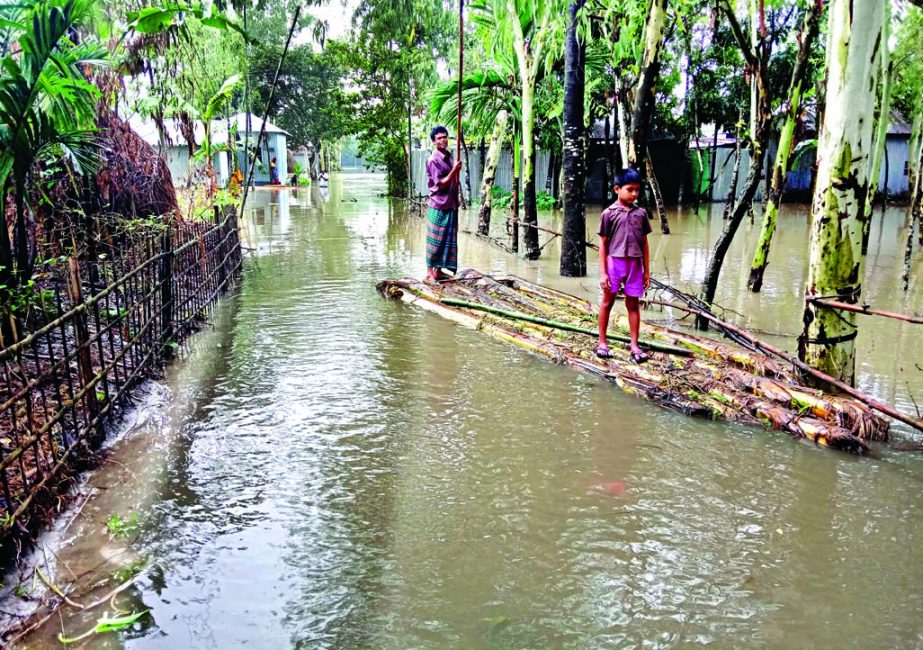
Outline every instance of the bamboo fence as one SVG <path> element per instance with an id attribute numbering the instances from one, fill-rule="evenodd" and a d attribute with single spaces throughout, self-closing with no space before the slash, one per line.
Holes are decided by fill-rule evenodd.
<path id="1" fill-rule="evenodd" d="M 112 233 L 100 227 L 95 230 L 93 254 L 64 258 L 37 276 L 35 295 L 40 298 L 24 313 L 4 324 L 6 346 L 0 349 L 0 543 L 5 547 L 20 534 L 27 534 L 44 520 L 74 473 L 93 459 L 93 451 L 104 439 L 106 421 L 119 411 L 140 380 L 156 374 L 182 340 L 201 326 L 210 308 L 236 280 L 242 263 L 236 211 L 215 208 L 214 223 L 151 224 L 137 229 L 128 241 L 113 241 Z"/>

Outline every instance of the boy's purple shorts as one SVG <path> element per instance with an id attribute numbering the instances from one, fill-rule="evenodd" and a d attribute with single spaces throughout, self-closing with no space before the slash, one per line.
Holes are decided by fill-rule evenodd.
<path id="1" fill-rule="evenodd" d="M 642 297 L 644 292 L 643 261 L 641 257 L 618 257 L 608 256 L 607 261 L 607 270 L 610 282 L 610 291 L 616 294 L 624 281 L 624 295 L 634 297 Z"/>

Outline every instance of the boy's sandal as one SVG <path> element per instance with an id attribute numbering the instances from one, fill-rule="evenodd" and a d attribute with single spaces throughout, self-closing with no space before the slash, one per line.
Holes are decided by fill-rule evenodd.
<path id="1" fill-rule="evenodd" d="M 644 363 L 650 359 L 650 355 L 642 351 L 632 351 L 630 354 L 630 358 L 633 363 L 640 364 Z"/>
<path id="2" fill-rule="evenodd" d="M 600 345 L 595 348 L 595 353 L 598 358 L 605 359 L 609 359 L 614 358 L 609 347 L 604 345 Z"/>

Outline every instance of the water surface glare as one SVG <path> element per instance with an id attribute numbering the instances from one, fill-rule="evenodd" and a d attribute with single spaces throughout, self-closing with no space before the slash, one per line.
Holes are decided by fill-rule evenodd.
<path id="1" fill-rule="evenodd" d="M 857 459 L 754 428 L 693 420 L 625 395 L 614 387 L 376 294 L 375 285 L 382 278 L 424 273 L 422 222 L 377 195 L 385 188 L 379 175 L 343 175 L 328 190 L 256 191 L 243 243 L 252 249 L 238 295 L 222 304 L 209 327 L 169 371 L 170 394 L 147 406 L 169 414 L 147 446 L 129 434 L 114 450 L 121 462 L 153 468 L 154 478 L 108 486 L 117 496 L 95 516 L 104 521 L 107 508 L 138 511 L 143 525 L 133 550 L 149 562 L 142 579 L 121 604 L 151 610 L 149 623 L 127 635 L 94 638 L 90 647 L 167 648 L 524 648 L 739 647 L 860 648 L 923 647 L 923 457 L 882 451 L 880 459 Z M 762 297 L 739 296 L 730 289 L 718 299 L 746 314 L 748 324 L 779 332 L 796 331 L 804 252 L 793 244 L 805 232 L 793 218 L 784 230 Z M 904 400 L 923 393 L 923 379 L 910 366 L 923 362 L 912 332 L 885 323 L 881 341 L 862 349 L 870 383 L 882 397 Z M 552 244 L 542 262 L 527 263 L 467 237 L 462 240 L 461 261 L 484 270 L 508 270 L 592 297 L 595 278 L 568 281 L 556 277 L 558 253 Z M 694 236 L 717 226 L 692 215 L 674 215 L 675 239 L 658 247 L 654 271 L 691 284 L 711 238 Z M 732 250 L 728 274 L 737 277 L 744 245 Z M 897 228 L 884 234 L 886 250 L 899 250 Z M 68 632 L 83 631 L 92 617 L 66 621 Z M 896 354 L 907 367 L 889 389 Z M 102 551 L 81 550 L 87 563 Z"/>

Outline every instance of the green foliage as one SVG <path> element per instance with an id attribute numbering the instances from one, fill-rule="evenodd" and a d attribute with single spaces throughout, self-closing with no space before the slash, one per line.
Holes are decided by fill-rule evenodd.
<path id="1" fill-rule="evenodd" d="M 137 513 L 132 512 L 129 517 L 123 519 L 118 513 L 113 513 L 108 519 L 106 524 L 108 533 L 115 537 L 123 539 L 127 538 L 135 533 L 140 526 L 140 522 Z"/>
<path id="2" fill-rule="evenodd" d="M 352 117 L 349 131 L 358 136 L 360 155 L 370 162 L 383 165 L 387 173 L 389 194 L 406 195 L 408 191 L 407 160 L 407 125 L 409 115 L 421 113 L 425 100 L 422 90 L 436 82 L 436 61 L 447 57 L 455 32 L 454 16 L 440 0 L 361 0 L 354 15 L 355 30 L 351 42 L 330 42 L 326 49 L 345 73 L 345 87 L 354 89 L 346 93 L 342 107 Z"/>
<path id="3" fill-rule="evenodd" d="M 94 164 L 95 142 L 93 131 L 96 101 L 101 93 L 85 78 L 84 70 L 104 62 L 105 50 L 91 37 L 76 39 L 80 29 L 93 16 L 93 0 L 32 0 L 19 5 L 21 11 L 8 13 L 3 24 L 16 40 L 16 46 L 0 60 L 0 192 L 0 206 L 6 206 L 7 197 L 13 195 L 15 208 L 15 252 L 6 227 L 0 229 L 0 284 L 6 287 L 0 294 L 0 303 L 5 303 L 17 286 L 28 281 L 33 269 L 34 255 L 26 225 L 29 196 L 28 189 L 36 163 L 51 157 L 60 157 L 78 173 L 89 170 Z"/>
<path id="4" fill-rule="evenodd" d="M 290 49 L 281 68 L 274 97 L 272 114 L 276 123 L 291 134 L 288 145 L 293 148 L 311 143 L 317 146 L 322 142 L 333 142 L 345 135 L 349 128 L 348 102 L 342 89 L 342 81 L 345 73 L 338 58 L 328 52 L 315 52 L 311 46 L 305 45 Z M 249 66 L 250 81 L 256 106 L 265 107 L 281 52 L 278 48 L 260 48 L 254 53 Z"/>
<path id="5" fill-rule="evenodd" d="M 106 614 L 99 618 L 95 626 L 86 632 L 76 637 L 69 638 L 62 634 L 59 634 L 58 641 L 65 645 L 77 643 L 95 634 L 100 634 L 113 631 L 118 631 L 126 629 L 132 626 L 148 613 L 148 609 L 143 611 L 126 615 L 110 617 Z"/>
<path id="6" fill-rule="evenodd" d="M 142 557 L 137 559 L 111 573 L 111 581 L 119 585 L 123 584 L 137 575 L 147 566 L 147 559 Z"/>
<path id="7" fill-rule="evenodd" d="M 907 117 L 911 117 L 923 110 L 923 10 L 915 7 L 909 7 L 896 32 L 896 44 L 892 57 L 894 76 L 892 88 L 892 98 L 893 106 Z"/>
<path id="8" fill-rule="evenodd" d="M 536 205 L 538 210 L 550 210 L 554 208 L 555 204 L 555 199 L 551 194 L 545 191 L 538 191 L 536 198 Z"/>
<path id="9" fill-rule="evenodd" d="M 499 186 L 493 186 L 491 189 L 493 207 L 497 209 L 505 209 L 510 207 L 512 198 L 512 194 L 510 192 Z"/>

